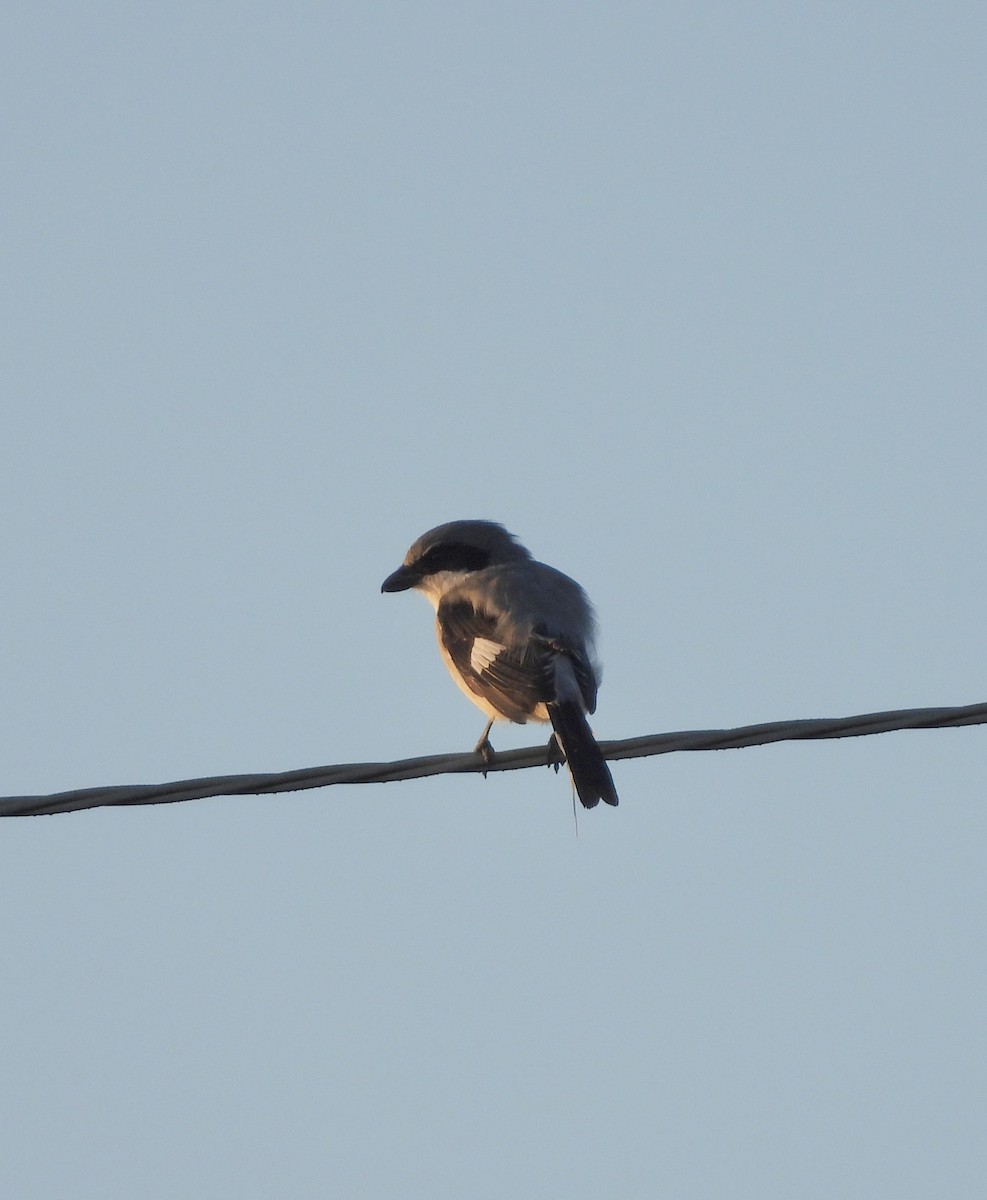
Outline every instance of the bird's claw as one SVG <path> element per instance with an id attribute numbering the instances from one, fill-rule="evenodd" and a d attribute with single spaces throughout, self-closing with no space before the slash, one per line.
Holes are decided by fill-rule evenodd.
<path id="1" fill-rule="evenodd" d="M 560 767 L 565 760 L 565 757 L 560 744 L 554 730 L 547 746 L 547 765 L 552 766 L 556 774 L 559 772 Z"/>
<path id="2" fill-rule="evenodd" d="M 483 761 L 484 767 L 480 770 L 485 779 L 487 775 L 487 769 L 492 762 L 495 756 L 495 752 L 486 731 L 477 743 L 475 747 L 475 752 L 479 754 Z"/>
<path id="3" fill-rule="evenodd" d="M 493 760 L 495 752 L 489 740 L 489 734 L 494 722 L 492 718 L 486 725 L 475 747 L 475 752 L 481 756 L 484 765 L 481 770 L 485 779 L 487 775 L 487 769 Z"/>

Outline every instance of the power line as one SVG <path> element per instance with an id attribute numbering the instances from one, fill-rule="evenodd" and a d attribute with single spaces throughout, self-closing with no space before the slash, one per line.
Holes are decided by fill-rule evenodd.
<path id="1" fill-rule="evenodd" d="M 248 774 L 194 779 L 155 785 L 115 786 L 74 790 L 51 795 L 0 798 L 0 817 L 44 815 L 105 806 L 169 803 L 219 796 L 252 795 L 317 788 L 338 784 L 379 783 L 437 775 L 515 770 L 555 763 L 544 745 L 498 753 L 487 767 L 475 752 L 429 756 L 391 762 L 335 765 L 278 773 Z M 810 740 L 863 736 L 895 730 L 939 728 L 987 723 L 987 702 L 963 707 L 943 707 L 891 711 L 840 718 L 775 722 L 732 729 L 666 733 L 617 741 L 600 741 L 601 749 L 609 761 L 674 752 L 739 748 L 790 740 Z"/>

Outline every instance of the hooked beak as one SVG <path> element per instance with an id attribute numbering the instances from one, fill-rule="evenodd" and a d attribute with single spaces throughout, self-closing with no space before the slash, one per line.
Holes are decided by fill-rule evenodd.
<path id="1" fill-rule="evenodd" d="M 399 592 L 410 589 L 419 581 L 419 574 L 412 568 L 403 565 L 384 580 L 381 586 L 381 593 Z"/>

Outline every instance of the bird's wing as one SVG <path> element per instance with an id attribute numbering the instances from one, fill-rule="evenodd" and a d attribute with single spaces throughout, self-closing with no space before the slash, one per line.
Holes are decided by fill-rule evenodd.
<path id="1" fill-rule="evenodd" d="M 437 611 L 439 634 L 443 647 L 470 690 L 483 699 L 506 718 L 523 724 L 540 704 L 551 704 L 563 698 L 557 694 L 555 663 L 562 655 L 571 664 L 585 709 L 591 713 L 595 708 L 597 682 L 594 671 L 586 655 L 564 640 L 536 629 L 523 645 L 509 644 L 498 631 L 498 620 L 468 599 L 460 597 L 441 602 Z"/>
<path id="2" fill-rule="evenodd" d="M 471 601 L 462 598 L 439 603 L 437 614 L 439 636 L 443 647 L 470 690 L 483 699 L 506 718 L 523 724 L 539 705 L 552 699 L 551 653 L 540 641 L 532 639 L 523 647 L 505 645 L 498 635 L 496 619 L 485 612 L 477 610 Z"/>
<path id="3" fill-rule="evenodd" d="M 546 632 L 536 631 L 533 637 L 543 648 L 543 654 L 563 656 L 571 664 L 585 711 L 591 714 L 595 712 L 598 687 L 597 671 L 591 663 L 584 651 L 564 638 L 550 635 Z"/>

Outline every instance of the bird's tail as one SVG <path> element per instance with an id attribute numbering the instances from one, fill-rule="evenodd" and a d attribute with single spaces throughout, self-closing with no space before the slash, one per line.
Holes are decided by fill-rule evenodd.
<path id="1" fill-rule="evenodd" d="M 608 765 L 593 735 L 581 706 L 575 699 L 548 704 L 548 712 L 558 742 L 566 759 L 580 802 L 587 808 L 595 807 L 601 798 L 606 804 L 617 806 L 618 797 Z"/>

